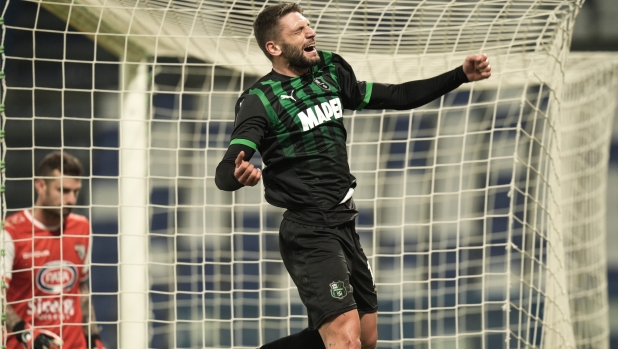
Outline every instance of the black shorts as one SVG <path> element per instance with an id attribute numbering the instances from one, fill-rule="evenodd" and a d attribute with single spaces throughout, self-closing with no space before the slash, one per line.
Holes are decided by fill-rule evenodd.
<path id="1" fill-rule="evenodd" d="M 298 290 L 303 304 L 307 307 L 310 329 L 317 329 L 331 316 L 343 313 L 356 308 L 360 314 L 376 312 L 378 308 L 375 284 L 370 266 L 361 246 L 358 235 L 355 230 L 355 224 L 353 220 L 336 227 L 323 227 L 306 225 L 285 218 L 281 223 L 279 238 L 281 256 L 286 267 Z"/>

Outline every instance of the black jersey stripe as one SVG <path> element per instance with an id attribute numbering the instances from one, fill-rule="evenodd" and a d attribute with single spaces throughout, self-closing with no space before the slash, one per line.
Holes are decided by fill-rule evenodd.
<path id="1" fill-rule="evenodd" d="M 341 85 L 338 78 L 335 65 L 333 64 L 332 63 L 332 52 L 327 51 L 323 51 L 324 55 L 325 62 L 330 76 L 333 81 L 337 84 L 337 87 L 329 85 L 330 90 L 336 94 L 338 94 L 341 89 Z"/>
<path id="2" fill-rule="evenodd" d="M 363 100 L 356 109 L 357 110 L 361 110 L 369 103 L 371 96 L 372 92 L 373 82 L 366 82 L 365 86 L 366 90 L 365 95 Z"/>
<path id="3" fill-rule="evenodd" d="M 279 101 L 285 109 L 292 120 L 296 123 L 302 139 L 302 142 L 296 143 L 299 148 L 303 148 L 304 152 L 302 155 L 314 155 L 318 153 L 318 146 L 312 130 L 307 131 L 303 131 L 302 123 L 297 116 L 301 109 L 288 99 L 283 100 L 279 99 Z M 305 92 L 306 87 L 303 83 L 301 77 L 295 77 L 285 82 L 290 88 L 294 88 L 296 96 L 304 103 L 299 103 L 306 108 L 313 107 L 315 103 L 310 99 L 311 95 Z M 321 160 L 316 158 L 312 159 L 308 159 L 305 163 L 306 169 L 314 173 L 319 173 L 323 164 Z M 267 81 L 273 90 L 273 93 L 278 96 L 285 92 L 284 89 L 283 83 L 279 81 L 274 81 Z M 301 155 L 297 151 L 296 156 Z"/>
<path id="4" fill-rule="evenodd" d="M 337 137 L 345 144 L 347 138 L 347 134 L 343 132 L 345 132 L 345 128 L 341 127 L 343 128 L 335 128 L 334 130 L 336 134 Z"/>
<path id="5" fill-rule="evenodd" d="M 336 73 L 336 68 L 332 63 L 332 52 L 327 51 L 323 51 L 324 61 L 327 68 L 328 66 L 328 70 L 331 78 L 336 82 L 339 87 L 340 85 L 339 80 Z M 333 87 L 331 85 L 330 89 L 334 92 L 338 92 L 339 89 L 333 91 Z"/>
<path id="6" fill-rule="evenodd" d="M 328 69 L 331 78 L 339 85 L 338 77 L 336 72 L 336 68 L 334 64 L 332 64 L 332 52 L 326 51 L 322 51 L 323 56 L 325 65 Z M 365 91 L 365 95 L 363 101 L 354 109 L 358 110 L 362 110 L 369 102 L 371 97 L 372 92 L 373 82 L 366 82 L 365 85 L 366 90 Z M 331 85 L 331 90 L 333 89 Z"/>
<path id="7" fill-rule="evenodd" d="M 291 141 L 289 132 L 278 117 L 276 113 L 268 99 L 265 95 L 260 89 L 254 88 L 248 92 L 259 97 L 268 115 L 274 130 L 277 138 L 284 152 L 285 156 L 290 157 L 295 157 L 294 147 Z"/>
<path id="8" fill-rule="evenodd" d="M 306 85 L 303 81 L 301 77 L 297 77 L 290 80 L 290 84 L 296 92 L 296 94 L 300 101 L 300 105 L 302 106 L 303 110 L 314 107 L 315 104 L 311 98 L 311 94 L 307 94 L 306 90 L 309 84 Z M 310 132 L 302 132 L 303 136 L 303 144 L 307 153 L 310 154 L 314 154 L 318 152 L 318 145 L 313 132 L 309 131 Z M 302 123 L 299 119 L 297 115 L 302 110 L 299 107 L 294 115 L 294 119 L 302 131 Z"/>
<path id="9" fill-rule="evenodd" d="M 332 61 L 332 52 L 323 50 L 322 52 L 321 50 L 322 55 L 324 59 L 324 65 L 327 66 L 331 65 Z"/>
<path id="10" fill-rule="evenodd" d="M 329 135 L 324 137 L 326 139 L 334 139 L 336 136 L 332 134 L 332 133 L 328 126 L 323 124 L 319 126 L 321 130 L 324 135 Z M 330 145 L 328 148 L 330 157 L 336 158 L 337 156 L 337 152 L 336 147 L 332 146 L 334 143 L 330 141 L 326 143 Z"/>
<path id="11" fill-rule="evenodd" d="M 294 102 L 289 99 L 283 99 L 279 98 L 279 103 L 283 106 L 291 120 L 293 120 L 297 127 L 300 132 L 302 129 L 302 124 L 297 116 L 300 111 L 300 109 L 296 106 Z M 302 144 L 304 147 L 304 151 L 309 153 L 313 153 L 317 151 L 315 140 L 311 132 L 302 132 L 301 137 L 303 141 Z M 287 92 L 283 89 L 281 81 L 268 80 L 261 83 L 270 86 L 275 96 L 280 96 Z M 298 78 L 293 78 L 292 80 L 301 80 Z"/>

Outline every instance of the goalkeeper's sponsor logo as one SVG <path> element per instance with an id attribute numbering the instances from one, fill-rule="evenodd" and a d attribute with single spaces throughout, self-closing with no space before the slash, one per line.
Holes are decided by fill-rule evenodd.
<path id="1" fill-rule="evenodd" d="M 59 298 L 36 298 L 28 302 L 28 307 L 27 314 L 41 321 L 62 320 L 70 319 L 71 317 L 75 315 L 75 303 L 74 299 L 68 298 L 61 299 Z"/>
<path id="2" fill-rule="evenodd" d="M 22 254 L 22 258 L 24 259 L 28 259 L 45 257 L 50 256 L 50 251 L 46 249 L 46 250 L 39 251 L 25 252 Z"/>
<path id="3" fill-rule="evenodd" d="M 342 281 L 336 281 L 329 284 L 332 297 L 338 299 L 342 299 L 346 297 L 348 293 L 345 287 L 345 283 Z"/>
<path id="4" fill-rule="evenodd" d="M 36 283 L 38 288 L 46 293 L 55 294 L 59 294 L 62 292 L 67 292 L 76 284 L 78 276 L 76 265 L 66 261 L 51 261 L 42 266 L 38 271 L 36 277 Z"/>
<path id="5" fill-rule="evenodd" d="M 335 98 L 321 104 L 317 104 L 297 114 L 297 118 L 302 122 L 303 131 L 307 131 L 316 127 L 327 121 L 338 119 L 343 117 L 342 112 L 341 103 L 339 98 Z"/>

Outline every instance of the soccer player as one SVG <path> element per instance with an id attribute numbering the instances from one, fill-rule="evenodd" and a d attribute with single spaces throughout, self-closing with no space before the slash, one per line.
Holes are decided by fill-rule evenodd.
<path id="1" fill-rule="evenodd" d="M 463 83 L 485 79 L 491 76 L 491 68 L 485 53 L 466 57 L 462 66 L 431 79 L 395 84 L 386 84 L 358 81 L 351 66 L 340 55 L 316 49 L 316 33 L 297 4 L 285 3 L 265 8 L 254 21 L 255 36 L 260 47 L 272 63 L 272 70 L 240 96 L 236 104 L 236 118 L 229 148 L 217 168 L 215 182 L 220 190 L 233 191 L 245 186 L 255 186 L 263 176 L 266 200 L 271 204 L 286 209 L 280 228 L 279 240 L 282 259 L 297 288 L 308 313 L 309 328 L 265 345 L 263 349 L 292 348 L 375 348 L 377 343 L 377 295 L 371 268 L 359 242 L 354 220 L 357 214 L 352 196 L 356 185 L 355 177 L 350 173 L 346 148 L 346 131 L 342 122 L 343 110 L 382 109 L 404 110 L 419 107 L 453 90 Z M 263 171 L 248 162 L 256 151 L 260 151 L 265 167 Z"/>
<path id="2" fill-rule="evenodd" d="M 50 349 L 59 348 L 84 349 L 104 349 L 95 321 L 94 308 L 89 304 L 88 293 L 90 242 L 89 221 L 84 217 L 71 212 L 71 206 L 75 205 L 81 188 L 82 167 L 78 159 L 68 153 L 52 152 L 45 157 L 39 165 L 34 183 L 37 199 L 34 207 L 11 215 L 6 220 L 4 235 L 5 261 L 4 281 L 7 285 L 6 325 L 9 332 L 7 343 L 8 349 Z"/>

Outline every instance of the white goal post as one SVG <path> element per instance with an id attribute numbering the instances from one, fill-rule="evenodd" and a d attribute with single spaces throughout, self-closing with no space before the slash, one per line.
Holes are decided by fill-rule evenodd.
<path id="1" fill-rule="evenodd" d="M 431 77 L 460 65 L 466 55 L 485 51 L 491 59 L 492 78 L 462 87 L 416 110 L 345 112 L 350 166 L 359 184 L 354 198 L 360 211 L 356 227 L 375 274 L 379 297 L 379 348 L 439 349 L 444 348 L 609 348 L 605 239 L 607 168 L 611 123 L 617 107 L 618 55 L 610 53 L 569 53 L 572 32 L 582 0 L 300 0 L 300 4 L 317 32 L 317 48 L 339 53 L 351 64 L 360 80 L 395 83 Z M 2 217 L 25 207 L 3 190 L 20 181 L 32 181 L 32 175 L 10 175 L 23 151 L 33 154 L 26 163 L 32 174 L 39 150 L 60 149 L 77 154 L 89 167 L 80 208 L 91 220 L 94 241 L 90 291 L 106 348 L 253 348 L 306 327 L 306 312 L 279 256 L 277 234 L 282 212 L 263 201 L 263 184 L 232 193 L 220 192 L 214 184 L 215 168 L 227 148 L 234 118 L 234 103 L 239 94 L 271 68 L 254 40 L 251 23 L 261 9 L 278 1 L 253 0 L 31 0 L 38 9 L 31 26 L 15 25 L 6 17 L 2 25 L 2 159 Z M 28 147 L 15 146 L 3 136 L 26 120 L 33 126 Z M 37 48 L 43 37 L 60 41 L 60 55 L 42 57 Z M 63 28 L 41 26 L 37 20 L 42 11 L 49 11 L 67 23 Z M 50 66 L 57 66 L 60 83 L 48 86 L 37 84 L 37 78 Z M 6 39 L 27 32 L 32 50 L 19 50 Z M 57 131 L 45 128 L 45 121 L 62 123 L 56 142 L 40 143 L 38 139 Z M 72 85 L 72 70 L 85 68 L 90 86 Z M 75 36 L 86 36 L 94 42 L 89 53 L 81 54 Z M 115 88 L 99 84 L 111 74 L 119 77 Z M 26 114 L 11 105 L 24 102 L 32 106 Z M 100 59 L 100 49 L 115 55 L 115 60 Z M 77 130 L 74 144 L 66 140 L 68 130 Z M 4 14 L 19 0 L 9 0 L 3 9 Z M 46 103 L 58 105 L 58 115 L 52 113 Z M 15 75 L 26 70 L 32 79 Z"/>

